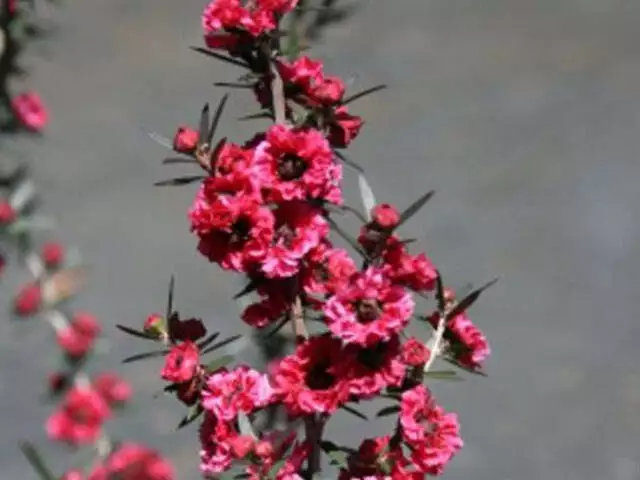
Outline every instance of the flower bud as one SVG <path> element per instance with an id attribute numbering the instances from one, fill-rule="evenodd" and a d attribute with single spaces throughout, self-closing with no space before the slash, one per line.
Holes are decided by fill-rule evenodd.
<path id="1" fill-rule="evenodd" d="M 167 329 L 167 323 L 165 319 L 159 313 L 154 313 L 149 315 L 144 324 L 143 330 L 147 334 L 152 336 L 157 339 L 165 338 L 168 334 Z"/>
<path id="2" fill-rule="evenodd" d="M 8 225 L 13 222 L 16 218 L 16 214 L 15 210 L 8 201 L 2 200 L 0 203 L 0 226 Z"/>
<path id="3" fill-rule="evenodd" d="M 242 435 L 235 438 L 230 441 L 231 445 L 231 450 L 235 457 L 240 459 L 245 457 L 253 448 L 254 440 L 251 436 L 247 435 Z"/>
<path id="4" fill-rule="evenodd" d="M 117 404 L 124 404 L 132 397 L 132 389 L 129 383 L 122 379 L 114 373 L 106 372 L 97 376 L 94 380 L 94 387 L 110 405 Z"/>
<path id="5" fill-rule="evenodd" d="M 174 137 L 173 144 L 174 150 L 180 153 L 192 154 L 196 150 L 199 140 L 199 132 L 187 126 L 179 126 Z"/>
<path id="6" fill-rule="evenodd" d="M 372 219 L 375 224 L 383 229 L 391 229 L 397 226 L 400 220 L 400 216 L 396 208 L 389 204 L 379 204 L 373 208 L 371 213 Z"/>
<path id="7" fill-rule="evenodd" d="M 41 287 L 36 283 L 31 283 L 23 286 L 19 291 L 15 298 L 14 309 L 16 314 L 20 316 L 27 316 L 35 314 L 40 310 L 42 303 Z"/>
<path id="8" fill-rule="evenodd" d="M 84 480 L 84 476 L 81 471 L 77 470 L 72 470 L 65 472 L 61 478 L 61 480 Z"/>
<path id="9" fill-rule="evenodd" d="M 262 458 L 266 458 L 271 455 L 273 451 L 273 447 L 271 443 L 267 441 L 261 440 L 256 443 L 255 448 L 255 452 L 258 457 Z"/>
<path id="10" fill-rule="evenodd" d="M 12 108 L 19 122 L 26 128 L 35 132 L 41 132 L 48 122 L 48 113 L 41 100 L 38 94 L 34 92 L 26 92 L 13 98 L 11 102 Z"/>
<path id="11" fill-rule="evenodd" d="M 42 259 L 46 266 L 46 267 L 51 269 L 59 267 L 63 263 L 65 251 L 63 246 L 56 242 L 49 242 L 42 246 L 41 255 Z"/>

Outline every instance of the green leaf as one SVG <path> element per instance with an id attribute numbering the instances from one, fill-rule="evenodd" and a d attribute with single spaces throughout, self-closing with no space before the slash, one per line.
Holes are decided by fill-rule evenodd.
<path id="1" fill-rule="evenodd" d="M 344 99 L 342 103 L 345 105 L 363 97 L 387 88 L 387 85 L 382 84 L 364 90 L 355 94 Z"/>
<path id="2" fill-rule="evenodd" d="M 130 335 L 137 337 L 146 339 L 157 340 L 156 337 L 146 333 L 142 331 L 139 331 L 123 325 L 117 324 L 116 327 L 117 328 L 122 331 Z"/>
<path id="3" fill-rule="evenodd" d="M 214 136 L 218 126 L 220 119 L 229 96 L 228 94 L 225 94 L 220 101 L 216 109 L 209 132 L 208 131 L 207 142 L 211 145 Z"/>
<path id="4" fill-rule="evenodd" d="M 371 220 L 371 211 L 375 206 L 377 202 L 372 190 L 365 176 L 361 173 L 358 177 L 358 183 L 362 202 L 364 209 L 365 218 L 369 221 Z"/>
<path id="5" fill-rule="evenodd" d="M 341 447 L 330 441 L 325 440 L 320 443 L 320 445 L 323 451 L 330 457 L 330 465 L 340 467 L 346 467 L 348 462 L 348 453 L 345 447 Z"/>
<path id="6" fill-rule="evenodd" d="M 424 373 L 425 379 L 446 380 L 459 381 L 464 381 L 464 378 L 458 376 L 457 372 L 453 370 L 430 370 Z"/>
<path id="7" fill-rule="evenodd" d="M 34 445 L 29 442 L 22 442 L 20 445 L 20 449 L 38 475 L 43 480 L 56 480 L 56 476 L 51 471 L 46 464 Z"/>
<path id="8" fill-rule="evenodd" d="M 212 373 L 229 364 L 234 360 L 234 356 L 230 355 L 224 355 L 210 362 L 206 366 L 206 370 L 211 373 Z"/>
<path id="9" fill-rule="evenodd" d="M 275 479 L 278 473 L 286 463 L 286 458 L 285 458 L 276 462 L 269 471 L 268 474 L 268 478 L 271 479 Z"/>
<path id="10" fill-rule="evenodd" d="M 249 68 L 248 64 L 240 60 L 220 54 L 202 47 L 192 46 L 191 45 L 190 49 L 203 54 L 231 64 L 245 68 Z"/>
<path id="11" fill-rule="evenodd" d="M 444 312 L 446 305 L 446 303 L 442 278 L 440 272 L 436 270 L 436 299 L 438 304 L 438 308 L 439 312 Z"/>
<path id="12" fill-rule="evenodd" d="M 238 121 L 244 121 L 258 119 L 274 119 L 273 114 L 269 111 L 262 111 L 264 112 L 260 112 L 253 114 L 248 115 L 238 118 Z"/>
<path id="13" fill-rule="evenodd" d="M 44 231 L 52 229 L 54 225 L 54 221 L 51 218 L 39 215 L 34 215 L 29 217 L 21 218 L 12 223 L 8 226 L 7 231 L 9 234 L 14 235 L 25 233 L 30 233 L 36 231 Z"/>
<path id="14" fill-rule="evenodd" d="M 187 157 L 168 157 L 164 159 L 163 158 L 162 164 L 197 164 L 197 161 L 195 159 Z"/>
<path id="15" fill-rule="evenodd" d="M 173 145 L 171 141 L 167 138 L 155 132 L 149 132 L 148 135 L 150 138 L 160 145 L 173 151 Z"/>
<path id="16" fill-rule="evenodd" d="M 209 104 L 205 103 L 204 107 L 202 108 L 200 117 L 199 126 L 199 145 L 202 145 L 207 137 L 208 132 L 209 128 Z"/>
<path id="17" fill-rule="evenodd" d="M 172 314 L 173 312 L 173 302 L 175 286 L 175 276 L 171 274 L 169 285 L 167 301 L 166 316 L 167 321 Z"/>
<path id="18" fill-rule="evenodd" d="M 393 405 L 381 409 L 381 410 L 377 412 L 376 417 L 382 417 L 392 415 L 400 411 L 400 406 L 398 405 Z"/>
<path id="19" fill-rule="evenodd" d="M 357 241 L 357 240 L 352 237 L 341 229 L 333 219 L 329 217 L 327 220 L 330 224 L 334 231 L 346 241 L 356 252 L 360 254 L 363 258 L 368 259 L 368 255 L 366 253 L 361 247 Z"/>
<path id="20" fill-rule="evenodd" d="M 413 203 L 404 211 L 401 213 L 400 218 L 398 225 L 399 226 L 405 222 L 422 208 L 434 195 L 435 191 L 431 190 L 424 194 Z"/>
<path id="21" fill-rule="evenodd" d="M 203 355 L 210 352 L 227 345 L 243 337 L 241 336 L 243 335 L 237 334 L 213 345 L 209 347 L 200 353 Z"/>
<path id="22" fill-rule="evenodd" d="M 252 279 L 242 290 L 233 296 L 233 299 L 236 300 L 256 290 L 261 284 L 261 280 L 259 279 Z"/>
<path id="23" fill-rule="evenodd" d="M 180 186 L 189 184 L 198 181 L 202 180 L 207 177 L 200 175 L 194 175 L 188 176 L 178 177 L 171 179 L 160 181 L 154 183 L 155 186 Z"/>
<path id="24" fill-rule="evenodd" d="M 484 285 L 473 291 L 456 304 L 451 311 L 447 313 L 447 320 L 454 318 L 458 315 L 464 312 L 476 301 L 484 291 L 495 284 L 499 280 L 496 278 L 489 282 Z"/>
<path id="25" fill-rule="evenodd" d="M 220 332 L 217 332 L 211 335 L 199 344 L 198 343 L 198 347 L 200 351 L 203 349 L 215 340 L 220 334 Z"/>
<path id="26" fill-rule="evenodd" d="M 198 418 L 204 411 L 204 410 L 200 404 L 196 404 L 189 408 L 188 412 L 182 419 L 178 425 L 177 430 L 181 429 L 190 424 Z"/>
<path id="27" fill-rule="evenodd" d="M 254 84 L 248 83 L 244 83 L 224 82 L 214 82 L 213 86 L 220 87 L 232 88 L 245 89 L 250 89 L 254 87 Z"/>
<path id="28" fill-rule="evenodd" d="M 238 425 L 239 431 L 241 435 L 251 436 L 252 438 L 257 439 L 257 436 L 254 431 L 249 418 L 244 412 L 240 411 L 238 415 Z"/>
<path id="29" fill-rule="evenodd" d="M 368 420 L 368 417 L 356 409 L 347 405 L 342 405 L 341 408 L 351 414 L 359 418 L 364 420 Z"/>
<path id="30" fill-rule="evenodd" d="M 170 350 L 162 350 L 160 351 L 155 351 L 137 354 L 128 357 L 122 360 L 122 363 L 130 363 L 141 360 L 145 359 L 158 357 L 165 356 Z"/>

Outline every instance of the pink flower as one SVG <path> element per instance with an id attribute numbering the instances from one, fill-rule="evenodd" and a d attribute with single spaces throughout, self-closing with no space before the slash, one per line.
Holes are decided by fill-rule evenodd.
<path id="1" fill-rule="evenodd" d="M 234 455 L 231 443 L 239 436 L 238 432 L 228 423 L 220 421 L 216 416 L 209 412 L 205 412 L 204 419 L 200 427 L 199 435 L 201 444 L 200 459 L 201 459 L 200 468 L 201 473 L 205 476 L 211 476 L 222 473 L 230 468 L 234 459 Z"/>
<path id="2" fill-rule="evenodd" d="M 46 266 L 51 269 L 59 267 L 64 261 L 65 251 L 64 246 L 59 243 L 55 242 L 48 242 L 43 245 L 41 251 L 41 256 Z"/>
<path id="3" fill-rule="evenodd" d="M 157 452 L 146 447 L 131 443 L 124 443 L 118 447 L 116 451 L 111 454 L 103 464 L 94 469 L 87 480 L 109 480 L 115 478 L 122 480 L 172 480 L 176 477 L 172 465 Z"/>
<path id="4" fill-rule="evenodd" d="M 447 328 L 461 345 L 457 350 L 454 346 L 456 360 L 461 364 L 467 367 L 475 370 L 481 368 L 483 363 L 489 356 L 491 352 L 488 341 L 483 332 L 474 325 L 467 315 L 463 312 L 448 321 Z"/>
<path id="5" fill-rule="evenodd" d="M 178 128 L 174 136 L 173 143 L 173 147 L 176 152 L 190 154 L 196 150 L 199 140 L 199 132 L 185 125 L 178 126 Z"/>
<path id="6" fill-rule="evenodd" d="M 193 343 L 189 341 L 173 346 L 165 359 L 165 363 L 160 376 L 165 380 L 176 383 L 181 383 L 189 381 L 196 375 L 199 365 L 199 352 L 198 347 Z"/>
<path id="7" fill-rule="evenodd" d="M 320 244 L 329 234 L 329 226 L 320 210 L 307 203 L 295 201 L 281 204 L 274 213 L 276 221 L 275 229 L 271 243 L 262 262 L 261 268 L 267 278 L 284 278 L 293 276 L 299 271 L 303 257 L 312 249 Z"/>
<path id="8" fill-rule="evenodd" d="M 342 105 L 335 108 L 331 122 L 329 126 L 328 137 L 329 143 L 334 146 L 341 148 L 347 147 L 358 135 L 363 124 L 362 118 L 358 116 L 349 114 L 347 106 Z"/>
<path id="9" fill-rule="evenodd" d="M 101 330 L 100 325 L 95 317 L 87 313 L 76 313 L 69 324 L 69 325 L 57 331 L 57 341 L 59 345 L 69 357 L 76 358 L 80 358 L 84 356 L 93 348 L 95 341 Z"/>
<path id="10" fill-rule="evenodd" d="M 224 421 L 230 421 L 236 419 L 239 412 L 249 413 L 270 403 L 273 397 L 273 390 L 266 375 L 260 373 L 242 364 L 231 371 L 223 371 L 215 373 L 207 378 L 205 387 L 202 392 L 202 404 L 204 408 L 212 413 L 218 418 Z"/>
<path id="11" fill-rule="evenodd" d="M 338 77 L 332 76 L 325 76 L 318 82 L 316 82 L 308 92 L 309 95 L 312 102 L 317 104 L 329 106 L 337 104 L 342 100 L 345 90 L 344 82 Z"/>
<path id="12" fill-rule="evenodd" d="M 323 67 L 322 62 L 313 60 L 306 56 L 301 56 L 291 63 L 280 61 L 279 66 L 280 72 L 285 83 L 290 83 L 302 88 L 304 90 L 308 89 L 323 78 Z"/>
<path id="13" fill-rule="evenodd" d="M 354 345 L 348 346 L 346 350 L 354 358 L 350 361 L 349 384 L 349 392 L 357 398 L 362 399 L 372 398 L 385 388 L 392 386 L 397 388 L 402 384 L 405 374 L 405 367 L 400 360 L 400 347 L 397 335 L 387 342 L 379 343 L 372 347 L 366 348 Z"/>
<path id="14" fill-rule="evenodd" d="M 407 365 L 415 367 L 424 365 L 430 359 L 430 351 L 423 342 L 414 337 L 410 337 L 402 346 L 401 359 Z"/>
<path id="15" fill-rule="evenodd" d="M 262 9 L 276 13 L 283 14 L 292 10 L 298 4 L 298 0 L 258 0 L 258 6 Z"/>
<path id="16" fill-rule="evenodd" d="M 346 343 L 350 343 L 366 346 L 371 346 L 382 341 L 388 341 L 407 325 L 413 312 L 414 303 L 409 293 L 401 287 L 392 285 L 381 270 L 371 267 L 364 272 L 356 275 L 347 285 L 327 301 L 323 309 L 328 326 L 332 333 Z"/>
<path id="17" fill-rule="evenodd" d="M 288 306 L 283 299 L 276 297 L 266 297 L 260 301 L 249 305 L 243 312 L 241 318 L 249 325 L 256 328 L 263 328 L 275 322 L 281 315 L 287 311 Z"/>
<path id="18" fill-rule="evenodd" d="M 357 451 L 351 454 L 348 459 L 348 467 L 341 470 L 337 480 L 423 480 L 425 475 L 420 472 L 410 472 L 411 464 L 404 455 L 400 447 L 390 447 L 390 435 L 364 440 Z"/>
<path id="19" fill-rule="evenodd" d="M 106 372 L 99 375 L 95 378 L 93 383 L 94 389 L 100 393 L 109 405 L 122 404 L 130 400 L 132 393 L 132 389 L 129 383 L 124 380 L 114 373 Z"/>
<path id="20" fill-rule="evenodd" d="M 342 203 L 342 196 L 339 186 L 342 176 L 342 167 L 334 161 L 333 154 L 327 141 L 322 133 L 313 129 L 297 129 L 275 124 L 267 131 L 265 140 L 256 147 L 254 160 L 267 201 L 279 202 L 292 200 L 319 199 L 338 204 Z"/>
<path id="21" fill-rule="evenodd" d="M 294 353 L 280 360 L 274 368 L 272 375 L 273 383 L 276 393 L 291 415 L 318 413 L 332 413 L 347 400 L 349 396 L 347 378 L 349 365 L 345 363 L 345 356 L 340 341 L 327 335 L 312 337 L 297 347 Z"/>
<path id="22" fill-rule="evenodd" d="M 378 204 L 373 208 L 371 213 L 372 217 L 372 221 L 379 227 L 383 229 L 391 229 L 397 226 L 400 220 L 400 215 L 396 208 L 392 205 L 388 204 Z"/>
<path id="23" fill-rule="evenodd" d="M 27 316 L 35 314 L 40 310 L 42 303 L 42 292 L 39 284 L 35 283 L 30 283 L 21 287 L 21 288 L 15 298 L 14 303 L 14 309 L 17 315 L 22 316 Z"/>
<path id="24" fill-rule="evenodd" d="M 60 480 L 84 480 L 85 478 L 84 474 L 81 471 L 77 470 L 71 470 L 64 473 Z"/>
<path id="25" fill-rule="evenodd" d="M 410 446 L 412 452 L 411 458 L 417 468 L 425 474 L 434 475 L 440 474 L 451 459 L 461 448 L 463 443 L 459 433 L 459 423 L 456 415 L 445 411 L 435 403 L 428 389 L 423 385 L 419 385 L 402 394 L 401 400 L 400 423 L 403 440 Z"/>
<path id="26" fill-rule="evenodd" d="M 407 253 L 405 246 L 392 236 L 387 243 L 387 247 L 384 252 L 383 257 L 385 264 L 384 269 L 393 282 L 402 284 L 416 291 L 430 291 L 434 289 L 437 277 L 437 272 L 435 267 L 431 261 L 424 253 L 414 256 Z"/>
<path id="27" fill-rule="evenodd" d="M 35 132 L 41 132 L 48 122 L 49 116 L 38 94 L 34 92 L 26 92 L 13 98 L 11 102 L 14 113 L 21 124 L 28 129 Z"/>
<path id="28" fill-rule="evenodd" d="M 47 419 L 46 428 L 48 434 L 51 439 L 65 442 L 75 445 L 82 445 L 94 442 L 99 437 L 103 422 L 110 416 L 111 412 L 108 405 L 100 394 L 92 388 L 82 388 L 74 387 L 67 393 L 61 406 Z"/>
<path id="29" fill-rule="evenodd" d="M 9 202 L 5 200 L 0 200 L 0 226 L 4 226 L 10 224 L 16 219 L 17 215 L 15 210 Z"/>
<path id="30" fill-rule="evenodd" d="M 301 273 L 303 287 L 306 293 L 311 294 L 322 294 L 335 293 L 345 285 L 349 279 L 357 270 L 355 263 L 346 250 L 338 248 L 331 248 L 327 242 L 323 242 L 309 252 L 305 260 L 305 264 Z"/>

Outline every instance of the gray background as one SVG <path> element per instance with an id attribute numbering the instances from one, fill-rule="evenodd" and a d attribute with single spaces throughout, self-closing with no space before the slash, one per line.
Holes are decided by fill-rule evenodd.
<path id="1" fill-rule="evenodd" d="M 428 188 L 438 190 L 433 202 L 403 230 L 407 236 L 417 236 L 452 284 L 479 283 L 499 275 L 502 280 L 472 309 L 472 317 L 487 332 L 495 352 L 488 364 L 489 378 L 432 386 L 442 404 L 460 414 L 466 446 L 445 474 L 445 478 L 488 480 L 630 480 L 640 478 L 640 408 L 638 268 L 640 264 L 636 210 L 640 196 L 640 111 L 639 2 L 632 0 L 404 0 L 367 2 L 353 20 L 329 30 L 314 54 L 326 59 L 328 72 L 355 77 L 354 89 L 387 82 L 392 88 L 358 103 L 356 109 L 368 122 L 350 155 L 364 165 L 378 199 L 405 205 Z M 32 163 L 49 212 L 59 219 L 58 237 L 80 248 L 92 267 L 91 284 L 76 305 L 96 312 L 103 321 L 112 351 L 99 359 L 99 367 L 116 367 L 135 383 L 137 394 L 133 407 L 111 425 L 118 434 L 149 443 L 167 452 L 180 467 L 180 478 L 197 478 L 197 444 L 195 430 L 172 432 L 182 412 L 173 398 L 151 398 L 161 385 L 158 360 L 120 367 L 117 360 L 147 347 L 113 329 L 114 323 L 140 324 L 149 312 L 163 309 L 169 273 L 177 274 L 177 304 L 186 315 L 201 316 L 214 328 L 230 333 L 243 329 L 231 298 L 240 281 L 199 259 L 185 216 L 194 188 L 155 189 L 152 182 L 189 169 L 159 164 L 166 152 L 146 137 L 145 129 L 171 136 L 178 122 L 195 122 L 203 102 L 221 97 L 210 83 L 235 79 L 237 70 L 187 51 L 188 44 L 200 44 L 199 15 L 204 1 L 128 0 L 71 0 L 50 15 L 60 31 L 48 42 L 46 55 L 31 54 L 29 85 L 37 87 L 53 112 L 52 122 L 43 141 L 15 140 L 3 147 L 23 153 Z M 65 465 L 64 449 L 48 446 L 40 426 L 49 408 L 37 402 L 46 374 L 57 361 L 48 329 L 9 321 L 0 323 L 0 423 L 0 477 L 10 479 L 34 477 L 14 445 L 20 437 L 41 443 L 52 462 Z M 252 110 L 252 99 L 243 92 L 234 92 L 221 132 L 239 141 L 260 124 L 239 124 L 232 119 Z M 329 428 L 334 439 L 354 442 L 371 429 L 352 418 Z M 3 297 L 21 280 L 17 272 L 3 281 Z M 351 203 L 356 203 L 353 174 L 347 179 Z M 380 433 L 389 424 L 375 424 Z"/>

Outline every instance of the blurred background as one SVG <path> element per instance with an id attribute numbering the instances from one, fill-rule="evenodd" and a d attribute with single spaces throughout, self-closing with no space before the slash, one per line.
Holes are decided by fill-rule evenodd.
<path id="1" fill-rule="evenodd" d="M 488 378 L 470 377 L 463 383 L 433 383 L 439 402 L 460 415 L 466 445 L 443 478 L 485 480 L 640 480 L 640 305 L 638 301 L 640 172 L 640 2 L 629 0 L 404 0 L 392 2 L 362 0 L 352 19 L 327 29 L 310 54 L 326 59 L 328 72 L 353 78 L 353 91 L 386 82 L 390 88 L 353 105 L 368 123 L 349 152 L 365 169 L 378 200 L 405 206 L 429 188 L 437 190 L 433 201 L 402 230 L 407 237 L 416 237 L 453 286 L 502 278 L 471 310 L 471 317 L 488 334 L 494 353 L 487 365 Z M 38 88 L 52 112 L 52 122 L 42 141 L 12 140 L 2 147 L 31 161 L 48 212 L 59 220 L 56 237 L 78 247 L 92 268 L 89 288 L 78 298 L 77 307 L 94 311 L 104 323 L 112 351 L 99 359 L 100 368 L 116 368 L 135 384 L 134 405 L 111 425 L 118 435 L 150 444 L 166 452 L 179 467 L 179 479 L 198 478 L 196 428 L 174 431 L 183 411 L 174 398 L 152 398 L 161 387 L 159 359 L 122 366 L 119 360 L 148 346 L 112 328 L 117 323 L 139 325 L 150 312 L 163 311 L 169 274 L 176 273 L 176 305 L 182 314 L 202 317 L 209 326 L 229 334 L 244 330 L 232 297 L 241 282 L 199 258 L 185 216 L 195 187 L 155 188 L 152 182 L 188 172 L 187 167 L 159 165 L 166 151 L 147 137 L 149 130 L 171 137 L 178 123 L 196 123 L 204 101 L 217 102 L 224 90 L 212 88 L 213 81 L 233 81 L 241 72 L 187 50 L 189 45 L 201 45 L 199 18 L 205 0 L 70 0 L 48 14 L 58 29 L 43 52 L 31 55 L 29 84 Z M 13 479 L 36 478 L 16 448 L 19 438 L 34 440 L 61 470 L 68 462 L 65 450 L 48 445 L 41 425 L 50 409 L 39 400 L 47 374 L 57 363 L 50 330 L 23 323 L 0 322 L 0 478 Z M 261 125 L 234 121 L 238 116 L 256 111 L 250 94 L 234 91 L 219 133 L 240 142 Z M 329 425 L 330 437 L 355 444 L 366 434 L 389 430 L 389 423 L 372 421 L 372 427 L 352 417 Z M 359 205 L 354 174 L 347 177 L 348 203 Z M 2 298 L 23 280 L 17 273 L 4 279 Z"/>

